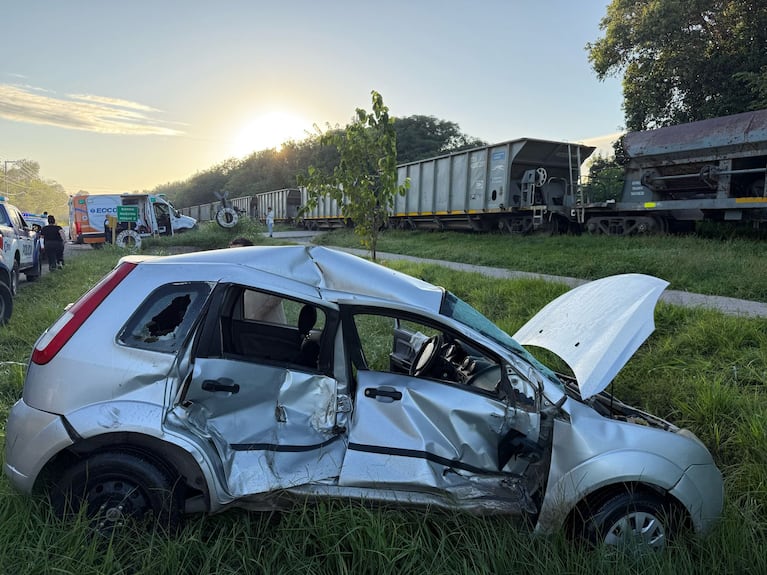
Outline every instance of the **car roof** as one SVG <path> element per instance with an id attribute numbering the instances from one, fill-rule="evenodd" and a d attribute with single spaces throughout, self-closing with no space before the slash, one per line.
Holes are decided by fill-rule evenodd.
<path id="1" fill-rule="evenodd" d="M 341 251 L 319 246 L 255 246 L 204 251 L 178 255 L 160 257 L 128 256 L 122 260 L 140 262 L 144 265 L 191 265 L 210 264 L 244 266 L 260 273 L 275 275 L 317 289 L 325 300 L 335 302 L 361 296 L 401 303 L 439 313 L 445 290 L 421 280 L 362 258 Z"/>

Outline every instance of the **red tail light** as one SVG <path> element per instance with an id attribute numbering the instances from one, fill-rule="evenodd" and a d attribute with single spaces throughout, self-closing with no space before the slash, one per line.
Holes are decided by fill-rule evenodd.
<path id="1" fill-rule="evenodd" d="M 43 365 L 51 361 L 73 335 L 93 312 L 103 301 L 138 264 L 123 261 L 63 314 L 57 321 L 38 341 L 33 351 L 31 359 L 34 364 Z"/>

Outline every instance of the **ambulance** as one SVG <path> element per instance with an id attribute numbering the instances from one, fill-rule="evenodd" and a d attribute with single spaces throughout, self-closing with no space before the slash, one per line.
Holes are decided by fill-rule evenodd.
<path id="1" fill-rule="evenodd" d="M 197 222 L 193 217 L 182 215 L 164 196 L 145 194 L 85 194 L 71 196 L 69 202 L 69 232 L 71 241 L 78 244 L 90 244 L 97 248 L 106 242 L 113 242 L 123 247 L 130 245 L 140 244 L 141 238 L 157 235 L 172 235 L 194 228 Z"/>

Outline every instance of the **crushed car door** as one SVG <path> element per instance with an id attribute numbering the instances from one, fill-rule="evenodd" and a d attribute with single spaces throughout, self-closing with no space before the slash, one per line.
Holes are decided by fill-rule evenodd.
<path id="1" fill-rule="evenodd" d="M 285 309 L 298 307 L 298 302 L 249 290 L 229 288 L 217 307 L 211 306 L 204 326 L 196 339 L 186 370 L 179 373 L 180 387 L 168 422 L 207 444 L 221 463 L 221 470 L 230 495 L 238 497 L 309 483 L 338 476 L 345 449 L 343 428 L 336 425 L 336 381 L 319 365 L 324 362 L 315 358 L 313 364 L 302 363 L 301 340 L 312 334 L 299 334 L 296 315 Z M 242 316 L 254 299 L 260 298 L 260 309 L 268 309 L 268 321 Z M 319 337 L 320 354 L 324 353 L 323 340 L 325 336 L 332 338 L 333 322 L 323 317 L 324 324 Z"/>
<path id="2" fill-rule="evenodd" d="M 461 342 L 453 335 L 442 333 L 431 335 L 426 327 L 419 331 L 402 329 L 392 317 L 354 314 L 355 329 L 389 341 L 385 348 L 381 342 L 366 342 L 367 334 L 361 333 L 358 342 L 348 342 L 350 346 L 359 346 L 360 354 L 350 349 L 356 370 L 356 386 L 353 415 L 350 422 L 348 449 L 339 480 L 341 485 L 451 496 L 467 507 L 491 505 L 497 510 L 535 512 L 528 474 L 529 463 L 541 460 L 542 453 L 534 448 L 523 454 L 521 449 L 516 451 L 511 442 L 536 444 L 540 418 L 535 410 L 518 409 L 488 385 L 475 389 L 470 376 L 466 378 L 454 373 L 444 364 L 436 367 L 436 371 L 416 376 L 411 374 L 420 346 L 432 337 L 440 337 L 441 351 L 445 353 Z M 501 367 L 498 363 L 482 373 L 495 373 L 497 390 Z M 380 350 L 391 349 L 385 367 Z M 489 358 L 469 357 L 468 364 Z"/>

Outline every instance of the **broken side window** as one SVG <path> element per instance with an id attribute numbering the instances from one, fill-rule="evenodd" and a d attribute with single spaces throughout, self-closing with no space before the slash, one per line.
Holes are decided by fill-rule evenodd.
<path id="1" fill-rule="evenodd" d="M 199 282 L 195 283 L 180 283 L 168 284 L 157 289 L 151 293 L 128 320 L 118 338 L 119 342 L 125 345 L 160 352 L 173 353 L 179 349 L 195 320 L 198 316 L 211 289 L 210 284 Z"/>

